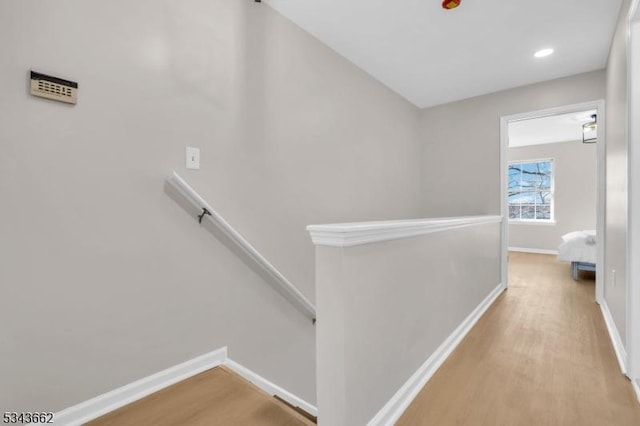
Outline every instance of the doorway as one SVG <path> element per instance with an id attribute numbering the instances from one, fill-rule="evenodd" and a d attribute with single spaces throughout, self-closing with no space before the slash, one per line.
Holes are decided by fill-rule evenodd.
<path id="1" fill-rule="evenodd" d="M 508 177 L 509 165 L 509 128 L 525 127 L 536 119 L 551 122 L 556 118 L 569 118 L 574 117 L 576 121 L 576 127 L 582 131 L 582 124 L 578 122 L 584 114 L 588 114 L 587 119 L 593 114 L 597 116 L 597 142 L 595 146 L 596 165 L 595 224 L 597 238 L 596 251 L 596 270 L 596 280 L 595 299 L 598 304 L 602 302 L 604 294 L 604 280 L 605 202 L 604 196 L 605 180 L 605 157 L 604 100 L 589 102 L 501 117 L 501 213 L 503 217 L 502 248 L 502 281 L 508 287 L 508 272 L 507 268 L 509 244 L 509 217 L 516 215 L 520 222 L 527 222 L 527 226 L 554 226 L 554 203 L 548 196 L 553 190 L 553 156 L 540 156 L 527 162 L 515 163 L 518 169 L 525 171 L 533 167 L 540 171 L 540 184 L 545 192 L 537 194 L 538 201 L 529 193 L 532 202 L 522 202 L 520 206 L 509 205 L 508 199 L 509 191 L 509 181 Z M 542 253 L 552 251 L 547 248 L 538 251 Z M 548 173 L 549 179 L 545 177 Z"/>

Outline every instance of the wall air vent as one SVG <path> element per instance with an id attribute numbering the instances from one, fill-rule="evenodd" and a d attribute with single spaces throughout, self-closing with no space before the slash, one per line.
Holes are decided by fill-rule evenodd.
<path id="1" fill-rule="evenodd" d="M 77 94 L 78 84 L 74 82 L 55 77 L 54 77 L 31 71 L 30 76 L 30 93 L 35 96 L 41 97 L 52 100 L 73 104 L 77 104 Z"/>

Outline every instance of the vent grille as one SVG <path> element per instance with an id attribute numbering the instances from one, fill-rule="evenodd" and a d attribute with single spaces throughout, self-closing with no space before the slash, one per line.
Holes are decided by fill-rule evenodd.
<path id="1" fill-rule="evenodd" d="M 31 85 L 31 94 L 36 96 L 67 103 L 76 104 L 77 102 L 77 83 L 70 81 L 38 73 L 31 71 L 31 77 L 30 81 Z"/>

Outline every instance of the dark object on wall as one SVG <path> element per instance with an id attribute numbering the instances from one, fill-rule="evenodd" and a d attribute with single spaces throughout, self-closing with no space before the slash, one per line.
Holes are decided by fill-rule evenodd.
<path id="1" fill-rule="evenodd" d="M 31 71 L 30 72 L 30 93 L 35 96 L 57 101 L 73 104 L 77 104 L 77 96 L 78 84 L 79 83 Z"/>
<path id="2" fill-rule="evenodd" d="M 203 219 L 205 215 L 207 215 L 211 216 L 211 212 L 207 209 L 205 208 L 201 209 L 203 210 L 201 214 L 199 215 L 198 216 L 199 223 L 201 224 Z"/>
<path id="3" fill-rule="evenodd" d="M 582 125 L 583 131 L 583 143 L 597 143 L 597 114 L 592 114 L 591 117 L 592 121 L 586 123 Z"/>

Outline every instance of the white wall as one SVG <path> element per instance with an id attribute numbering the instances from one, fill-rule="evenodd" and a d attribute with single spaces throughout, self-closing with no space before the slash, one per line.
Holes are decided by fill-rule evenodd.
<path id="1" fill-rule="evenodd" d="M 318 376 L 318 408 L 322 425 L 337 426 L 365 425 L 374 417 L 412 375 L 417 371 L 471 313 L 500 283 L 501 223 L 489 223 L 414 237 L 344 248 L 318 246 L 317 250 Z"/>
<path id="2" fill-rule="evenodd" d="M 626 274 L 627 264 L 627 239 L 628 227 L 627 220 L 628 192 L 627 171 L 628 149 L 628 125 L 627 110 L 628 106 L 627 85 L 627 17 L 630 1 L 624 0 L 608 61 L 606 81 L 607 94 L 606 101 L 607 105 L 606 124 L 607 133 L 606 158 L 606 239 L 604 296 L 624 345 L 626 345 L 626 312 L 627 278 Z M 612 270 L 616 271 L 614 283 Z"/>
<path id="3" fill-rule="evenodd" d="M 587 73 L 507 90 L 422 110 L 422 139 L 424 144 L 422 166 L 422 179 L 424 191 L 423 211 L 427 217 L 471 215 L 480 214 L 500 214 L 500 117 L 504 116 L 601 99 L 605 96 L 605 71 L 595 71 Z"/>
<path id="4" fill-rule="evenodd" d="M 629 262 L 629 272 L 627 326 L 627 344 L 626 349 L 628 354 L 627 365 L 628 374 L 635 382 L 635 390 L 640 401 L 640 336 L 638 332 L 640 328 L 640 288 L 639 284 L 640 270 L 640 262 Z M 629 157 L 629 182 L 630 186 L 629 195 L 629 245 L 628 260 L 634 257 L 638 251 L 640 236 L 640 230 L 637 219 L 638 215 L 632 213 L 640 210 L 640 183 L 638 178 L 640 171 L 640 120 L 630 120 Z M 631 25 L 631 30 L 629 52 L 629 105 L 630 111 L 638 111 L 640 104 L 640 14 L 637 6 L 639 1 L 635 0 L 631 2 L 634 9 L 633 21 Z"/>
<path id="5" fill-rule="evenodd" d="M 266 6 L 247 0 L 126 1 L 64 0 L 53 2 L 25 0 L 0 2 L 0 74 L 4 79 L 0 104 L 0 295 L 0 411 L 44 411 L 61 409 L 227 344 L 232 358 L 310 402 L 315 402 L 315 328 L 305 318 L 165 193 L 164 178 L 175 168 L 310 299 L 314 300 L 314 252 L 304 226 L 312 222 L 418 217 L 420 202 L 418 110 Z M 28 96 L 27 71 L 31 69 L 79 81 L 79 103 L 74 107 Z M 201 171 L 187 171 L 183 165 L 186 145 L 201 147 Z"/>
<path id="6" fill-rule="evenodd" d="M 431 108 L 421 112 L 263 4 L 240 0 L 210 0 L 113 2 L 62 0 L 55 2 L 0 2 L 0 71 L 4 84 L 0 104 L 0 288 L 5 303 L 0 311 L 0 409 L 16 411 L 61 409 L 226 344 L 231 357 L 311 402 L 315 401 L 314 327 L 213 236 L 196 226 L 193 219 L 164 192 L 164 179 L 172 168 L 178 171 L 310 299 L 314 300 L 314 256 L 304 226 L 309 223 L 499 212 L 499 116 L 604 98 L 604 72 L 597 71 Z M 28 96 L 27 73 L 30 68 L 80 82 L 79 103 L 73 107 Z M 608 108 L 618 100 L 619 60 L 622 40 L 619 35 L 610 59 Z M 201 147 L 202 171 L 184 169 L 184 146 Z M 616 293 L 609 294 L 616 322 L 621 321 Z M 614 197 L 620 184 L 613 177 L 608 189 Z M 615 141 L 609 159 L 623 152 Z M 621 248 L 612 222 L 613 247 Z"/>
<path id="7" fill-rule="evenodd" d="M 552 158 L 554 163 L 554 208 L 555 224 L 531 224 L 512 222 L 509 226 L 509 247 L 548 250 L 557 250 L 558 246 L 562 243 L 561 236 L 571 231 L 590 229 L 596 229 L 596 192 L 597 188 L 596 165 L 596 144 L 584 144 L 580 141 L 555 143 L 517 147 L 509 147 L 508 152 L 508 161 L 545 159 Z"/>

